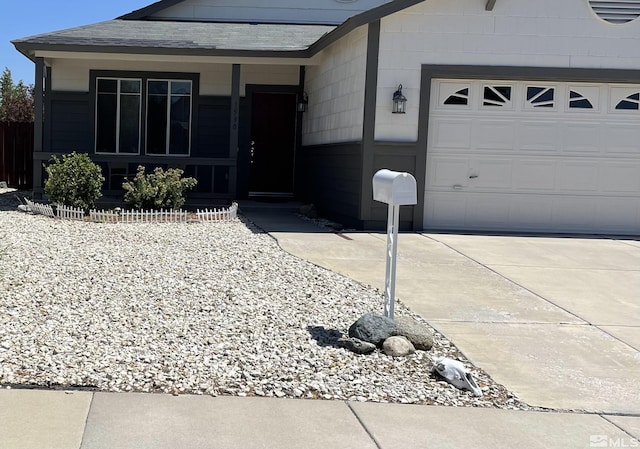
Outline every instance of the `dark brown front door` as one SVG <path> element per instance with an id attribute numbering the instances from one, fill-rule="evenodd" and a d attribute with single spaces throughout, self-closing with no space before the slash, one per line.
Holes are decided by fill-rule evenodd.
<path id="1" fill-rule="evenodd" d="M 249 196 L 290 196 L 293 192 L 293 181 L 296 135 L 296 95 L 292 93 L 252 93 L 252 121 L 249 159 L 250 163 L 249 174 Z"/>

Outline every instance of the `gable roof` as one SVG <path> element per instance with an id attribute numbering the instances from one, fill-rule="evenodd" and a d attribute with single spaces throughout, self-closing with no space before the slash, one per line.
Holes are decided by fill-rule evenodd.
<path id="1" fill-rule="evenodd" d="M 140 20 L 145 18 L 158 12 L 175 5 L 180 3 L 185 0 L 161 0 L 147 6 L 131 12 L 127 14 L 117 17 L 117 19 L 130 20 Z"/>
<path id="2" fill-rule="evenodd" d="M 395 0 L 350 18 L 339 26 L 323 25 L 269 24 L 190 22 L 119 19 L 18 39 L 12 42 L 18 50 L 32 60 L 36 51 L 54 51 L 188 55 L 309 58 L 358 27 L 419 3 L 425 0 Z M 165 8 L 169 4 L 175 4 L 183 0 L 162 0 L 146 8 Z"/>

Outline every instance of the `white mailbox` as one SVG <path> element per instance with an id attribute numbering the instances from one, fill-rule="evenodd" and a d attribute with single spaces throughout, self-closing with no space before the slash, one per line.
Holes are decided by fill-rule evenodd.
<path id="1" fill-rule="evenodd" d="M 417 204 L 417 190 L 415 178 L 410 173 L 393 171 L 386 169 L 382 169 L 375 173 L 373 179 L 373 199 L 377 201 L 396 206 L 405 205 L 413 205 Z"/>
<path id="2" fill-rule="evenodd" d="M 387 242 L 386 261 L 384 315 L 394 320 L 395 291 L 396 275 L 397 244 L 399 223 L 399 210 L 401 205 L 417 205 L 417 188 L 415 179 L 410 173 L 392 171 L 387 169 L 382 169 L 375 173 L 372 180 L 373 184 L 373 199 L 388 204 Z"/>

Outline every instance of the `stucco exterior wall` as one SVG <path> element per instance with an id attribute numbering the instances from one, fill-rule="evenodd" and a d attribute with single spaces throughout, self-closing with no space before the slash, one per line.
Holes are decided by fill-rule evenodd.
<path id="1" fill-rule="evenodd" d="M 432 0 L 417 5 L 387 17 L 381 21 L 381 28 L 375 136 L 377 140 L 412 141 L 417 140 L 421 64 L 524 66 L 579 68 L 640 69 L 640 19 L 623 25 L 612 25 L 601 20 L 591 10 L 586 0 L 498 0 L 493 11 L 485 11 L 485 1 L 451 0 Z M 408 99 L 408 112 L 404 115 L 391 114 L 391 97 L 400 82 L 404 86 L 403 93 Z"/>
<path id="2" fill-rule="evenodd" d="M 306 67 L 305 91 L 309 94 L 309 109 L 303 116 L 303 145 L 314 145 L 362 140 L 364 113 L 363 109 L 365 86 L 365 76 L 367 45 L 367 27 L 363 26 L 355 30 L 320 53 L 315 61 L 318 65 Z"/>
<path id="3" fill-rule="evenodd" d="M 134 71 L 200 73 L 200 95 L 211 96 L 227 96 L 231 95 L 232 64 L 190 63 L 182 63 L 147 61 L 122 61 L 87 59 L 55 59 L 50 61 L 52 72 L 52 91 L 89 92 L 89 74 L 90 70 Z M 297 85 L 299 81 L 299 67 L 294 65 L 241 65 L 241 96 L 245 96 L 245 85 L 250 84 Z"/>

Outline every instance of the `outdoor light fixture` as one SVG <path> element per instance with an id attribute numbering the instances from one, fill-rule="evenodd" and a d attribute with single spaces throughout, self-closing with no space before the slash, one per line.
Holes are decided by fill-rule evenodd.
<path id="1" fill-rule="evenodd" d="M 297 111 L 300 112 L 306 112 L 308 107 L 308 96 L 306 92 L 303 92 L 301 98 L 298 103 L 297 106 Z"/>
<path id="2" fill-rule="evenodd" d="M 397 91 L 393 95 L 393 106 L 392 113 L 396 114 L 402 114 L 406 113 L 406 105 L 407 99 L 402 93 L 402 84 L 400 84 Z"/>

